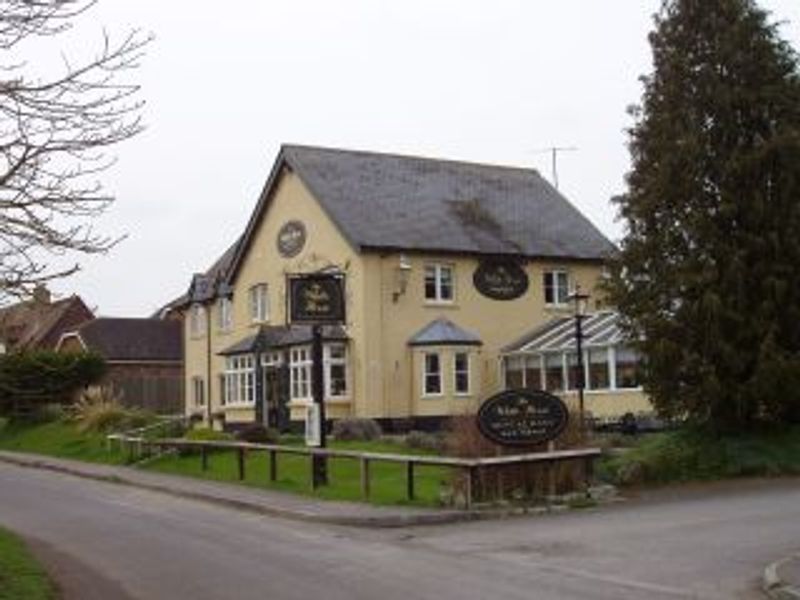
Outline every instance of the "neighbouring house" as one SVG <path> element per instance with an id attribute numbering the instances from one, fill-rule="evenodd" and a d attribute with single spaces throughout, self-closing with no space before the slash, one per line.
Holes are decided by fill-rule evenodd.
<path id="1" fill-rule="evenodd" d="M 80 324 L 94 319 L 94 315 L 79 296 L 75 295 L 60 300 L 52 300 L 50 292 L 42 285 L 35 290 L 32 298 L 0 309 L 0 353 L 34 349 L 53 350 L 64 332 L 72 329 Z"/>
<path id="2" fill-rule="evenodd" d="M 180 414 L 184 413 L 182 324 L 178 321 L 141 318 L 117 318 L 99 317 L 63 334 L 57 346 L 59 351 L 68 352 L 92 351 L 106 359 L 108 370 L 100 385 L 111 386 L 120 396 L 121 403 L 126 406 L 143 408 L 163 414 Z"/>
<path id="3" fill-rule="evenodd" d="M 446 416 L 474 411 L 485 398 L 509 385 L 541 386 L 562 395 L 572 407 L 576 396 L 570 381 L 568 342 L 553 349 L 528 331 L 560 330 L 572 313 L 568 295 L 578 286 L 590 295 L 597 320 L 609 319 L 600 285 L 613 244 L 535 170 L 378 153 L 288 145 L 282 148 L 243 234 L 210 269 L 193 277 L 188 292 L 169 307 L 183 316 L 186 364 L 185 375 L 186 411 L 230 428 L 254 421 L 256 403 L 263 403 L 266 419 L 285 413 L 294 421 L 302 420 L 311 397 L 310 329 L 286 323 L 287 275 L 318 272 L 337 273 L 345 279 L 347 322 L 341 327 L 326 327 L 324 334 L 325 398 L 329 418 L 362 417 L 378 419 L 386 428 L 435 427 Z M 608 341 L 604 360 L 593 341 L 587 348 L 588 377 L 593 386 L 586 399 L 586 409 L 602 419 L 651 409 L 636 380 L 626 377 L 636 359 L 619 339 Z M 519 359 L 539 364 L 539 375 L 519 380 Z M 560 379 L 553 368 L 546 371 L 556 353 L 560 361 Z"/>

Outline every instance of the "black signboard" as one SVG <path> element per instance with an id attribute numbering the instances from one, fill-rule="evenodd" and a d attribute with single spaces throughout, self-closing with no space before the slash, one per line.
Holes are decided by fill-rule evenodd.
<path id="1" fill-rule="evenodd" d="M 276 243 L 279 254 L 287 259 L 295 256 L 301 251 L 305 244 L 306 238 L 306 229 L 303 223 L 299 221 L 293 220 L 284 224 L 278 232 Z"/>
<path id="2" fill-rule="evenodd" d="M 342 276 L 323 274 L 313 274 L 309 275 L 297 275 L 289 276 L 288 280 L 290 313 L 290 322 L 295 323 L 320 324 L 341 324 L 345 322 L 345 305 L 344 280 Z"/>
<path id="3" fill-rule="evenodd" d="M 488 259 L 481 262 L 475 271 L 473 277 L 473 282 L 477 290 L 483 295 L 492 299 L 504 301 L 517 299 L 526 293 L 529 285 L 529 279 L 523 268 L 516 261 L 505 259 Z"/>
<path id="4" fill-rule="evenodd" d="M 555 439 L 563 432 L 568 422 L 568 408 L 558 397 L 543 391 L 527 390 L 506 390 L 486 400 L 481 406 L 478 413 L 478 426 L 483 435 L 496 443 L 509 446 L 536 445 Z"/>

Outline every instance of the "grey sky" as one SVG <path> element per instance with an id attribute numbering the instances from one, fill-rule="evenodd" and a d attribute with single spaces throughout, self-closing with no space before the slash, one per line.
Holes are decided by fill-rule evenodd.
<path id="1" fill-rule="evenodd" d="M 630 122 L 625 108 L 641 98 L 638 77 L 651 69 L 646 37 L 660 0 L 562 0 L 558 2 L 519 0 L 406 0 L 399 2 L 328 0 L 185 2 L 105 0 L 83 18 L 79 37 L 61 49 L 79 55 L 100 42 L 103 26 L 113 35 L 137 26 L 157 35 L 135 78 L 142 84 L 147 132 L 117 150 L 118 164 L 103 179 L 118 201 L 98 226 L 110 233 L 126 233 L 130 236 L 108 256 L 82 260 L 83 272 L 53 286 L 59 294 L 77 292 L 103 315 L 143 316 L 186 289 L 191 273 L 204 270 L 242 231 L 281 143 L 288 142 L 405 153 L 535 167 L 550 179 L 550 157 L 538 150 L 554 145 L 578 147 L 558 158 L 560 189 L 608 236 L 617 240 L 622 233 L 607 199 L 622 190 L 628 163 L 624 129 Z M 776 20 L 788 20 L 781 34 L 800 49 L 800 4 L 795 0 L 761 0 Z"/>

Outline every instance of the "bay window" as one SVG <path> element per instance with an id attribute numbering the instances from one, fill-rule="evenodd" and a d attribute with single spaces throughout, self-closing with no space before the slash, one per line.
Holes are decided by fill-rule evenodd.
<path id="1" fill-rule="evenodd" d="M 252 355 L 239 355 L 226 357 L 225 384 L 225 389 L 224 396 L 226 405 L 243 405 L 254 404 L 255 395 L 254 376 L 254 360 Z"/>

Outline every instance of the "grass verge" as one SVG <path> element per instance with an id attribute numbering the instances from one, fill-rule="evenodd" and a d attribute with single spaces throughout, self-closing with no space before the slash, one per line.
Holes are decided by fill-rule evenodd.
<path id="1" fill-rule="evenodd" d="M 106 439 L 104 433 L 80 432 L 74 424 L 63 420 L 59 420 L 41 424 L 10 423 L 0 427 L 0 449 L 34 453 L 63 458 L 68 458 L 98 463 L 113 464 L 123 464 L 127 458 L 119 452 L 108 452 L 106 448 Z"/>
<path id="2" fill-rule="evenodd" d="M 243 484 L 247 486 L 287 491 L 326 499 L 358 501 L 362 500 L 360 484 L 360 467 L 358 461 L 344 458 L 330 459 L 328 463 L 329 485 L 315 490 L 310 488 L 310 457 L 295 455 L 279 455 L 277 459 L 277 482 L 269 482 L 269 459 L 266 452 L 249 452 L 246 458 L 246 478 L 239 483 L 237 455 L 235 451 L 217 451 L 209 454 L 209 469 L 202 472 L 200 454 L 176 455 L 163 456 L 147 465 L 148 469 L 160 472 Z M 376 504 L 435 506 L 440 505 L 440 492 L 449 475 L 446 468 L 432 466 L 419 466 L 415 468 L 415 500 L 410 502 L 406 498 L 406 472 L 404 464 L 372 462 L 370 466 L 371 484 L 369 502 Z M 420 454 L 420 450 L 412 450 L 401 444 L 386 442 L 333 442 L 329 446 L 336 449 L 384 453 Z"/>
<path id="3" fill-rule="evenodd" d="M 33 557 L 20 539 L 5 530 L 0 529 L 0 600 L 51 600 L 57 597 L 55 587 L 45 571 Z"/>
<path id="4" fill-rule="evenodd" d="M 311 491 L 309 457 L 282 454 L 278 458 L 278 480 L 270 483 L 268 456 L 263 452 L 250 452 L 246 457 L 246 480 L 239 482 L 236 451 L 215 451 L 209 455 L 209 470 L 202 471 L 199 453 L 163 456 L 148 463 L 142 468 L 158 472 L 240 484 L 253 487 L 282 490 L 326 499 L 362 501 L 359 464 L 354 459 L 330 459 L 329 464 L 329 486 Z M 106 450 L 105 434 L 80 432 L 74 424 L 66 421 L 56 421 L 43 424 L 10 424 L 0 428 L 0 449 L 40 454 L 106 464 L 125 464 L 128 458 L 123 452 Z M 435 506 L 440 505 L 440 491 L 450 475 L 447 469 L 430 466 L 415 467 L 415 499 L 410 503 L 406 498 L 406 466 L 401 464 L 373 462 L 370 467 L 371 473 L 370 502 L 376 504 Z M 337 449 L 383 453 L 416 454 L 429 454 L 432 452 L 409 448 L 400 442 L 380 441 L 365 442 L 345 441 L 332 441 L 330 446 Z M 292 446 L 299 443 L 297 439 L 289 439 Z"/>
<path id="5" fill-rule="evenodd" d="M 800 475 L 800 425 L 778 431 L 764 432 L 733 436 L 718 437 L 697 429 L 684 429 L 645 436 L 633 447 L 616 456 L 605 458 L 600 465 L 599 472 L 603 478 L 620 485 L 651 484 L 663 484 L 673 482 L 713 480 L 746 476 L 765 476 Z"/>

